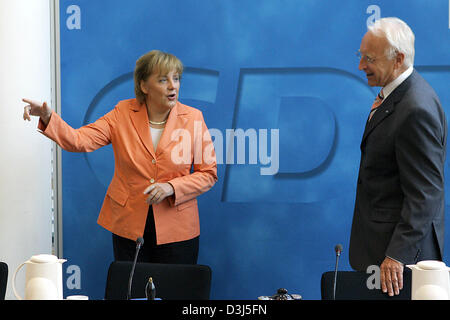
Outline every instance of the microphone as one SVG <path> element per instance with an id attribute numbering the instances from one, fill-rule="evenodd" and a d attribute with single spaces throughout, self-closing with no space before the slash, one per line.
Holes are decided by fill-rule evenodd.
<path id="1" fill-rule="evenodd" d="M 341 244 L 337 244 L 335 247 L 336 259 L 334 275 L 333 290 L 333 300 L 335 300 L 336 296 L 336 288 L 337 276 L 338 264 L 339 258 L 343 249 L 342 245 Z"/>
<path id="2" fill-rule="evenodd" d="M 134 260 L 130 274 L 128 285 L 127 300 L 129 300 L 131 296 L 132 279 L 133 279 L 134 272 L 137 261 L 138 254 L 141 247 L 144 243 L 144 239 L 142 237 L 138 237 L 136 241 L 136 250 Z"/>

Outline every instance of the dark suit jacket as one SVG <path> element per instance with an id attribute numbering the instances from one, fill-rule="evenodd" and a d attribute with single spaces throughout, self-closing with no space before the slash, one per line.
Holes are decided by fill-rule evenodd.
<path id="1" fill-rule="evenodd" d="M 406 264 L 412 264 L 418 261 L 429 259 L 442 260 L 444 239 L 444 167 L 446 148 L 447 127 L 446 118 L 436 94 L 427 82 L 415 71 L 388 96 L 366 125 L 361 144 L 361 157 L 350 242 L 349 257 L 352 268 L 365 271 L 369 265 L 380 265 L 387 256 Z"/>

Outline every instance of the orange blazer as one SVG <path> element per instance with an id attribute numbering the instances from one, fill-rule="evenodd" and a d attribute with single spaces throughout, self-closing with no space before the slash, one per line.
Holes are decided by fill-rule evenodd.
<path id="1" fill-rule="evenodd" d="M 142 193 L 150 184 L 158 182 L 170 182 L 174 189 L 174 194 L 158 204 L 153 204 L 157 243 L 162 244 L 192 239 L 200 234 L 198 209 L 196 197 L 210 189 L 217 180 L 217 169 L 215 153 L 211 137 L 204 121 L 201 111 L 178 102 L 170 112 L 165 128 L 155 151 L 150 134 L 149 121 L 145 104 L 140 104 L 135 98 L 119 102 L 114 109 L 93 123 L 75 130 L 69 125 L 54 111 L 47 126 L 40 121 L 38 126 L 42 133 L 54 141 L 64 150 L 72 152 L 91 152 L 112 142 L 115 160 L 115 171 L 111 182 L 107 190 L 97 222 L 101 226 L 115 234 L 133 240 L 143 235 L 148 209 L 147 196 Z"/>

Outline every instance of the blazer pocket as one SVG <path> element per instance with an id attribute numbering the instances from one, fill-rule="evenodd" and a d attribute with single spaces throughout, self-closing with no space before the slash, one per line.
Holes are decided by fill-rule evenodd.
<path id="1" fill-rule="evenodd" d="M 118 204 L 123 207 L 126 203 L 128 198 L 128 194 L 125 189 L 118 184 L 111 184 L 108 189 L 107 194 L 110 198 Z"/>
<path id="2" fill-rule="evenodd" d="M 398 222 L 400 219 L 400 214 L 401 210 L 399 209 L 385 208 L 375 208 L 371 211 L 371 215 L 370 217 L 371 221 L 380 222 Z"/>
<path id="3" fill-rule="evenodd" d="M 181 211 L 187 208 L 197 204 L 197 200 L 195 197 L 194 199 L 184 202 L 178 205 L 177 206 L 177 210 L 180 211 Z"/>

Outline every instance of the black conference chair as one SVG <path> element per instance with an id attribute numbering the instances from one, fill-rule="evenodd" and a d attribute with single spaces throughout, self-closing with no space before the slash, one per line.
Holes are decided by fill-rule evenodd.
<path id="1" fill-rule="evenodd" d="M 411 270 L 405 268 L 403 276 L 403 288 L 397 296 L 390 297 L 379 289 L 369 289 L 367 286 L 367 279 L 372 275 L 365 272 L 353 271 L 338 271 L 336 285 L 336 300 L 411 300 Z M 322 300 L 333 300 L 334 271 L 329 271 L 322 274 L 321 281 L 321 294 Z"/>
<path id="2" fill-rule="evenodd" d="M 8 271 L 8 267 L 6 263 L 2 262 L 0 262 L 0 300 L 4 300 L 5 298 L 6 291 L 7 287 Z"/>
<path id="3" fill-rule="evenodd" d="M 145 286 L 150 276 L 152 278 L 156 288 L 156 297 L 165 300 L 208 300 L 210 296 L 211 278 L 212 273 L 210 267 L 205 265 L 177 264 L 141 263 L 137 263 L 135 268 L 132 285 L 131 298 L 145 298 Z M 127 296 L 129 277 L 132 266 L 132 262 L 124 261 L 118 261 L 111 263 L 108 272 L 105 293 L 105 300 L 125 300 Z"/>

